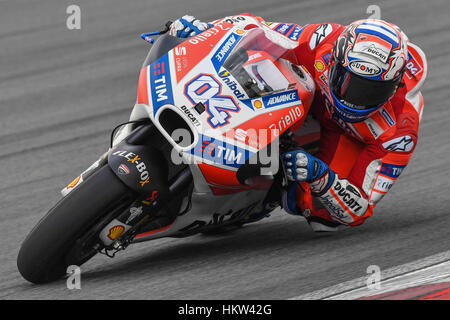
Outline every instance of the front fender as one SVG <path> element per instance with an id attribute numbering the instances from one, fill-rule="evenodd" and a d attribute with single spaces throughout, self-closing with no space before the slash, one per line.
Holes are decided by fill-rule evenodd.
<path id="1" fill-rule="evenodd" d="M 131 189 L 143 195 L 152 195 L 156 189 L 159 199 L 166 199 L 169 193 L 168 176 L 168 164 L 161 151 L 154 147 L 146 145 L 138 145 L 130 144 L 126 139 L 116 146 L 109 152 L 108 159 L 108 164 L 120 180 Z"/>

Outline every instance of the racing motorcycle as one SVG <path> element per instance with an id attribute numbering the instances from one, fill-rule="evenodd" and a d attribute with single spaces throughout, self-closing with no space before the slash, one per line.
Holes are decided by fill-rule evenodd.
<path id="1" fill-rule="evenodd" d="M 100 252 L 111 257 L 134 243 L 165 237 L 184 237 L 200 233 L 208 234 L 238 227 L 267 217 L 269 212 L 280 205 L 280 193 L 287 183 L 283 168 L 278 169 L 280 152 L 289 149 L 293 143 L 305 147 L 312 146 L 311 129 L 294 136 L 293 131 L 299 132 L 308 127 L 307 114 L 314 95 L 314 83 L 310 75 L 292 53 L 293 45 L 268 27 L 260 26 L 245 30 L 224 22 L 188 39 L 179 39 L 168 34 L 169 22 L 165 30 L 141 35 L 152 45 L 140 72 L 136 102 L 128 122 L 121 124 L 112 131 L 110 149 L 61 191 L 63 197 L 38 223 L 23 242 L 17 260 L 18 269 L 24 278 L 33 283 L 46 283 L 63 277 L 69 265 L 79 266 Z"/>

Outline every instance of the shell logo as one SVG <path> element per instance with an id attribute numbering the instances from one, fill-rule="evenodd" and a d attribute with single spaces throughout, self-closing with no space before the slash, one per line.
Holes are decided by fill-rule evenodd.
<path id="1" fill-rule="evenodd" d="M 240 29 L 236 30 L 236 33 L 239 35 L 241 35 L 245 33 L 245 31 Z"/>
<path id="2" fill-rule="evenodd" d="M 315 67 L 319 72 L 323 71 L 325 67 L 323 63 L 320 61 L 315 61 Z"/>
<path id="3" fill-rule="evenodd" d="M 80 182 L 81 176 L 78 176 L 78 177 L 74 179 L 71 183 L 68 184 L 66 188 L 69 189 L 73 188 Z"/>
<path id="4" fill-rule="evenodd" d="M 117 226 L 113 226 L 109 231 L 108 235 L 107 235 L 109 239 L 114 240 L 118 237 L 124 232 L 125 228 L 124 226 L 120 225 L 115 225 Z"/>
<path id="5" fill-rule="evenodd" d="M 255 100 L 253 104 L 255 108 L 259 109 L 262 108 L 262 102 L 259 100 Z"/>

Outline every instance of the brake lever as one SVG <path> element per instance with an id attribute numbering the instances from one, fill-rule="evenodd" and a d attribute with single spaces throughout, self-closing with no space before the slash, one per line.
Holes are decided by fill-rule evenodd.
<path id="1" fill-rule="evenodd" d="M 150 36 L 152 36 L 165 34 L 165 33 L 169 32 L 170 28 L 172 24 L 172 21 L 168 20 L 165 25 L 165 29 L 160 31 L 153 32 L 147 33 L 142 33 L 141 36 L 142 39 L 151 44 L 153 44 L 155 40 L 155 39 Z"/>
<path id="2" fill-rule="evenodd" d="M 282 159 L 282 155 L 280 153 L 279 159 L 282 170 L 282 177 L 281 185 L 283 188 L 288 186 L 289 182 L 289 180 L 287 178 L 287 174 L 286 169 L 284 163 Z"/>
<path id="3" fill-rule="evenodd" d="M 280 151 L 279 160 L 280 158 L 280 164 L 282 168 L 282 182 L 281 180 L 282 187 L 287 187 L 291 181 L 287 178 L 287 173 L 282 156 L 284 153 L 293 150 L 303 150 L 293 138 L 294 133 L 289 130 L 287 132 L 283 133 L 281 137 L 280 138 Z"/>

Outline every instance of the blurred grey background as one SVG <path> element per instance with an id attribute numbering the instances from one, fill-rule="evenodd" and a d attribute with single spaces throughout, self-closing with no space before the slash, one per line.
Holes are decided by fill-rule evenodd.
<path id="1" fill-rule="evenodd" d="M 449 0 L 343 1 L 319 0 L 249 0 L 245 1 L 171 0 L 38 0 L 0 0 L 0 258 L 0 299 L 132 298 L 147 299 L 285 299 L 365 275 L 367 266 L 375 264 L 387 268 L 449 249 L 449 170 L 450 112 L 449 104 L 450 6 Z M 43 286 L 33 286 L 20 277 L 15 262 L 21 241 L 36 223 L 59 198 L 59 191 L 108 148 L 109 134 L 114 125 L 127 120 L 136 98 L 138 72 L 150 46 L 139 38 L 141 33 L 159 30 L 167 22 L 188 13 L 206 21 L 229 15 L 247 12 L 262 16 L 268 21 L 294 22 L 300 24 L 331 22 L 344 24 L 369 16 L 366 12 L 368 5 L 380 5 L 382 18 L 399 25 L 409 37 L 425 51 L 429 64 L 429 76 L 423 88 L 425 108 L 420 134 L 420 141 L 410 165 L 385 199 L 377 206 L 374 216 L 362 226 L 327 236 L 315 235 L 301 217 L 292 217 L 279 212 L 263 222 L 246 227 L 233 233 L 214 237 L 196 236 L 185 239 L 164 239 L 132 246 L 112 260 L 99 255 L 82 267 L 82 290 L 67 290 L 65 280 Z M 67 7 L 73 3 L 81 7 L 81 30 L 66 29 Z"/>

